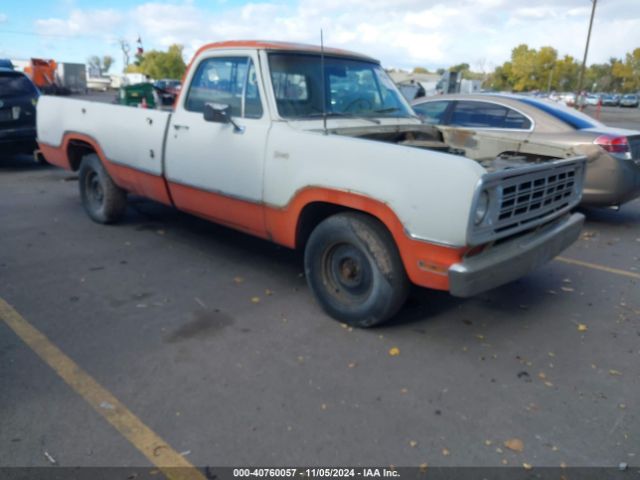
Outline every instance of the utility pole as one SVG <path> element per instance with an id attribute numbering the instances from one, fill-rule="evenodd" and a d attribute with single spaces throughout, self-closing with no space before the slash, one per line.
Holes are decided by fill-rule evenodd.
<path id="1" fill-rule="evenodd" d="M 593 22 L 597 1 L 597 0 L 592 0 L 592 8 L 589 26 L 584 55 L 578 81 L 577 93 L 578 95 L 581 93 L 587 58 Z"/>

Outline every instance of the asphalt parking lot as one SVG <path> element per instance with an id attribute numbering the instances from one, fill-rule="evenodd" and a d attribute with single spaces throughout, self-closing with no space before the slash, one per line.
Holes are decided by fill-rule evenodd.
<path id="1" fill-rule="evenodd" d="M 384 327 L 368 330 L 349 329 L 326 316 L 312 298 L 302 274 L 302 255 L 140 198 L 132 198 L 124 222 L 111 227 L 92 223 L 82 209 L 74 174 L 34 163 L 29 157 L 0 158 L 0 297 L 19 313 L 21 325 L 33 326 L 48 339 L 26 342 L 0 320 L 0 466 L 153 466 L 140 450 L 140 436 L 124 434 L 144 425 L 169 449 L 196 466 L 368 465 L 429 466 L 597 466 L 640 465 L 640 200 L 616 210 L 586 210 L 587 223 L 580 240 L 555 261 L 519 281 L 471 299 L 457 299 L 442 293 L 416 289 L 396 320 Z M 603 109 L 602 120 L 612 125 L 640 129 L 640 110 Z M 129 410 L 121 429 L 108 422 L 111 410 Z M 35 352 L 44 349 L 58 368 L 51 368 Z M 87 386 L 87 377 L 101 387 Z"/>

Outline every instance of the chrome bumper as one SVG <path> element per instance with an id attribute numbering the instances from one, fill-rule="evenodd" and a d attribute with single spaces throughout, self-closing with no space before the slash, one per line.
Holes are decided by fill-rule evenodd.
<path id="1" fill-rule="evenodd" d="M 452 295 L 460 297 L 468 297 L 499 286 L 521 277 L 547 262 L 573 243 L 578 237 L 584 223 L 584 215 L 575 213 L 563 217 L 525 235 L 492 247 L 478 255 L 466 258 L 460 263 L 456 263 L 449 268 L 449 290 Z"/>

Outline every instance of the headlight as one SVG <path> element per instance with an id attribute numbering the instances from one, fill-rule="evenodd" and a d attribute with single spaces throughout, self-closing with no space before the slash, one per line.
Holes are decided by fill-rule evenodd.
<path id="1" fill-rule="evenodd" d="M 475 225 L 479 225 L 485 218 L 488 212 L 489 208 L 489 195 L 487 191 L 483 190 L 480 195 L 477 202 L 476 206 L 475 215 L 474 219 Z"/>

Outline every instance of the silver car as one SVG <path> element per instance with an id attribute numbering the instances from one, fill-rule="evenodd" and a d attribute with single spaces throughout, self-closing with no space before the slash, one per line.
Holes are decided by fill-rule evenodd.
<path id="1" fill-rule="evenodd" d="M 631 130 L 608 127 L 584 114 L 559 104 L 534 98 L 514 95 L 481 94 L 477 95 L 448 95 L 416 99 L 412 107 L 423 120 L 437 128 L 450 152 L 459 153 L 479 161 L 492 161 L 501 155 L 518 158 L 520 162 L 537 162 L 585 154 L 588 160 L 582 205 L 597 206 L 619 206 L 640 196 L 640 132 Z"/>
<path id="2" fill-rule="evenodd" d="M 632 94 L 625 94 L 621 99 L 619 103 L 620 108 L 621 107 L 638 107 L 640 102 L 640 98 L 636 95 Z"/>

